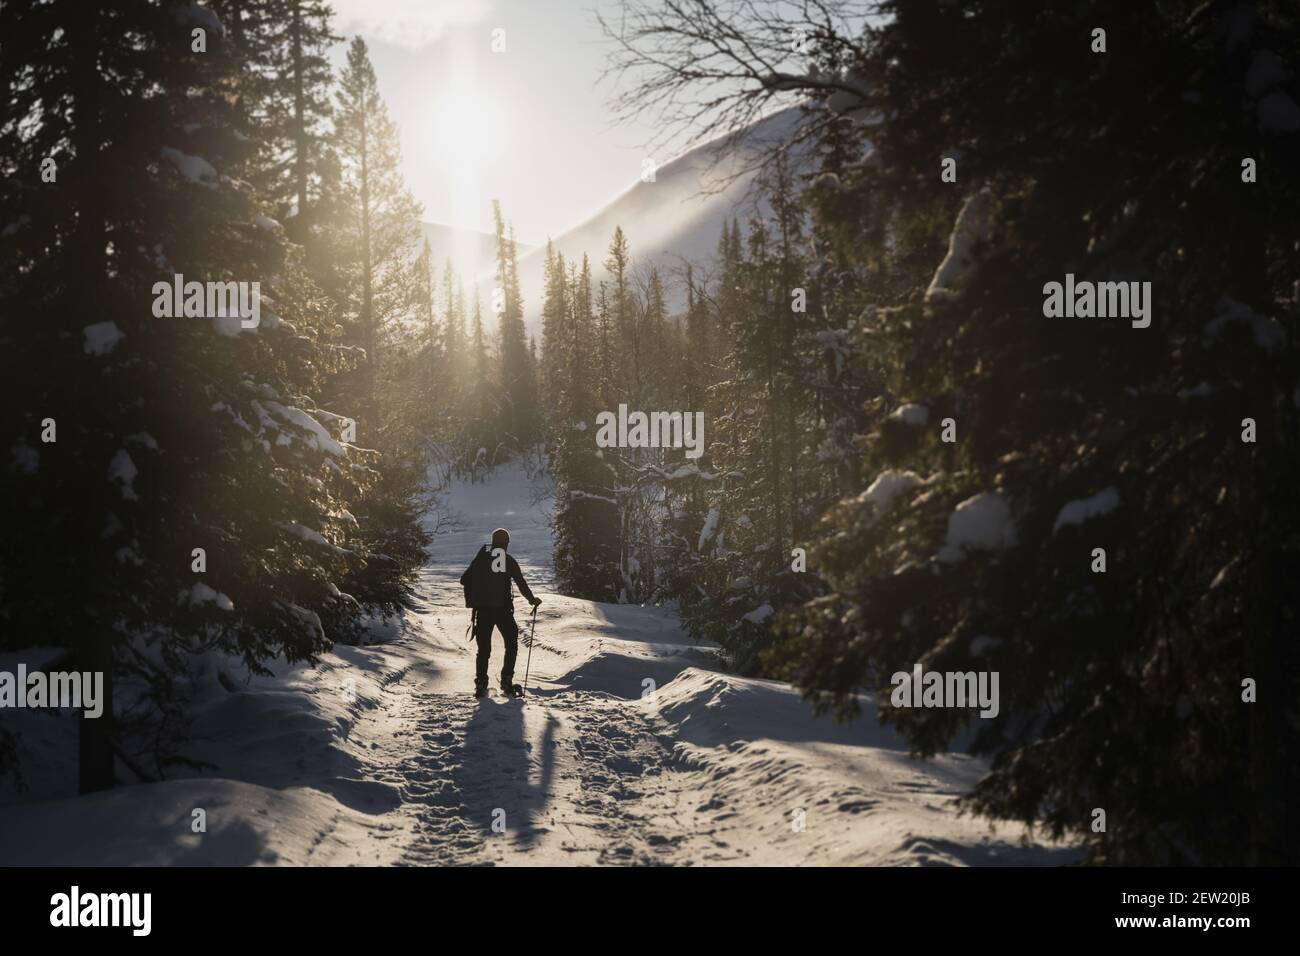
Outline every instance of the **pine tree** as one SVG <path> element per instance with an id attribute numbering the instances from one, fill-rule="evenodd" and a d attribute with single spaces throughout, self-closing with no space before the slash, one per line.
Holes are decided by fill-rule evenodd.
<path id="1" fill-rule="evenodd" d="M 613 381 L 616 392 L 614 399 L 634 404 L 639 398 L 639 346 L 631 293 L 631 263 L 629 245 L 620 226 L 616 226 L 604 265 L 610 276 L 608 305 L 610 320 L 616 343 L 616 371 Z"/>
<path id="2" fill-rule="evenodd" d="M 493 372 L 484 332 L 480 299 L 476 290 L 474 301 L 471 334 L 467 347 L 465 360 L 467 385 L 462 391 L 463 401 L 460 417 L 464 446 L 459 458 L 472 481 L 480 479 L 486 468 L 495 463 L 496 437 L 500 414 Z"/>
<path id="3" fill-rule="evenodd" d="M 279 231 L 259 219 L 263 212 L 247 185 L 222 171 L 242 167 L 255 144 L 241 141 L 240 65 L 224 46 L 228 33 L 208 10 L 191 5 L 53 3 L 6 9 L 5 67 L 31 81 L 3 102 L 0 168 L 19 174 L 0 191 L 0 220 L 20 224 L 4 237 L 0 313 L 25 317 L 3 325 L 4 347 L 34 358 L 3 378 L 5 446 L 15 450 L 8 476 L 7 542 L 0 546 L 0 590 L 23 601 L 5 600 L 5 646 L 65 638 L 79 669 L 105 672 L 106 715 L 81 722 L 80 786 L 88 791 L 113 785 L 116 757 L 141 778 L 162 773 L 176 753 L 179 706 L 192 656 L 213 650 L 238 656 L 257 673 L 271 657 L 305 661 L 361 629 L 361 601 L 348 590 L 350 575 L 371 556 L 348 519 L 369 478 L 369 456 L 335 437 L 339 417 L 320 408 L 305 391 L 325 378 L 336 358 L 316 334 L 323 305 Z M 260 323 L 188 296 L 169 319 L 159 301 L 180 274 L 187 281 L 260 283 Z M 192 50 L 191 29 L 204 29 L 209 56 Z M 55 160 L 56 181 L 40 180 L 41 161 Z M 135 700 L 130 722 L 113 698 Z"/>
<path id="4" fill-rule="evenodd" d="M 863 483 L 905 489 L 886 504 L 875 493 L 847 499 L 831 512 L 827 539 L 814 555 L 833 588 L 791 620 L 786 672 L 816 696 L 849 712 L 861 685 L 881 691 L 880 711 L 924 754 L 943 748 L 972 717 L 966 709 L 897 709 L 888 705 L 888 676 L 924 660 L 927 670 L 1000 672 L 1000 717 L 975 722 L 974 751 L 992 756 L 993 768 L 968 801 L 977 810 L 1084 835 L 1097 861 L 1117 863 L 1252 863 L 1295 861 L 1300 761 L 1282 728 L 1298 720 L 1300 668 L 1286 621 L 1295 617 L 1296 516 L 1297 415 L 1294 335 L 1297 187 L 1293 176 L 1242 182 L 1242 156 L 1271 171 L 1294 164 L 1300 132 L 1296 81 L 1266 67 L 1296 50 L 1300 26 L 1291 7 L 1262 1 L 1248 22 L 1227 5 L 1183 7 L 1099 2 L 1047 18 L 1012 4 L 890 4 L 894 18 L 873 41 L 886 121 L 870 131 L 878 162 L 845 173 L 842 202 L 873 206 L 881 232 L 857 254 L 868 270 L 885 261 L 926 262 L 934 273 L 928 294 L 885 293 L 863 331 L 889 363 L 865 455 Z M 1082 281 L 1151 281 L 1151 323 L 1045 316 L 1046 284 L 1069 274 Z M 1091 30 L 1100 23 L 1115 37 L 1142 37 L 1142 56 L 1090 52 Z M 1085 77 L 1065 113 L 1047 108 L 1044 95 L 1065 77 Z M 962 537 L 962 518 L 982 510 L 993 519 L 982 538 Z M 974 260 L 966 270 L 956 255 L 939 270 L 949 229 Z M 959 156 L 959 188 L 938 179 L 941 157 Z M 821 218 L 829 249 L 846 247 L 840 220 Z M 1243 703 L 1244 678 L 1260 679 L 1259 703 Z M 895 401 L 921 407 L 911 424 L 892 414 Z M 1104 834 L 1090 829 L 1095 807 L 1109 811 Z M 1260 440 L 1242 442 L 1244 418 L 1255 419 Z M 957 440 L 942 441 L 946 418 Z"/>
<path id="5" fill-rule="evenodd" d="M 557 426 L 562 429 L 566 425 L 558 415 L 568 361 L 566 351 L 572 338 L 565 331 L 571 309 L 569 299 L 571 286 L 563 255 L 555 253 L 549 238 L 545 250 L 544 273 L 544 297 L 542 313 L 542 352 L 541 373 L 539 381 L 542 407 L 550 412 L 556 420 L 547 423 L 547 434 L 553 437 Z"/>
<path id="6" fill-rule="evenodd" d="M 552 528 L 556 537 L 553 557 L 558 587 L 563 593 L 591 600 L 610 602 L 618 598 L 622 580 L 619 565 L 619 516 L 612 488 L 616 473 L 606 459 L 607 450 L 598 448 L 594 440 L 598 402 L 592 388 L 587 352 L 594 328 L 590 265 L 584 254 L 581 271 L 564 276 L 566 308 L 553 317 L 552 328 L 555 361 L 556 419 L 553 428 L 556 444 L 552 465 L 556 491 Z M 559 275 L 564 261 L 559 257 L 551 276 Z"/>
<path id="7" fill-rule="evenodd" d="M 357 36 L 351 43 L 337 94 L 336 141 L 342 164 L 342 178 L 338 200 L 339 220 L 334 226 L 340 253 L 341 293 L 345 310 L 355 323 L 356 336 L 366 355 L 359 399 L 365 414 L 358 427 L 370 427 L 372 436 L 380 445 L 385 427 L 392 422 L 381 414 L 380 370 L 384 361 L 381 349 L 391 326 L 408 314 L 412 299 L 413 271 L 421 210 L 403 183 L 400 168 L 400 145 L 398 133 L 382 100 L 364 40 Z"/>
<path id="8" fill-rule="evenodd" d="M 603 410 L 613 410 L 619 401 L 618 369 L 616 352 L 617 338 L 611 319 L 607 283 L 602 280 L 599 284 L 597 298 L 596 353 L 597 374 L 596 395 Z"/>
<path id="9" fill-rule="evenodd" d="M 517 251 L 512 228 L 508 231 L 498 203 L 494 202 L 497 254 L 497 292 L 500 296 L 497 333 L 501 378 L 500 382 L 501 440 L 517 451 L 526 450 L 538 437 L 537 385 L 530 359 L 517 272 Z"/>

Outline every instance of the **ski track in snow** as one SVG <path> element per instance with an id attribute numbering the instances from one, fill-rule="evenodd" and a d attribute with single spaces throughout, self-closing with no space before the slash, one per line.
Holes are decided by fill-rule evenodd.
<path id="1" fill-rule="evenodd" d="M 417 589 L 420 603 L 377 645 L 338 647 L 314 668 L 281 668 L 235 692 L 219 688 L 194 721 L 198 755 L 218 766 L 207 774 L 58 801 L 0 799 L 0 863 L 529 865 L 1060 864 L 1078 857 L 1068 846 L 1020 841 L 1021 830 L 956 815 L 953 802 L 984 773 L 983 762 L 955 753 L 922 763 L 871 717 L 847 726 L 814 719 L 791 686 L 717 672 L 709 649 L 695 646 L 663 609 L 598 604 L 553 594 L 550 533 L 521 471 L 505 467 L 486 483 L 456 486 L 447 498 L 458 522 L 435 538 Z M 493 697 L 473 699 L 474 644 L 465 638 L 469 615 L 457 580 L 474 553 L 497 525 L 512 531 L 511 549 L 532 588 L 542 599 L 526 700 L 506 699 L 496 687 L 503 647 L 496 633 L 489 672 Z M 526 603 L 516 597 L 521 636 L 515 679 L 522 682 L 528 654 Z M 208 834 L 190 833 L 191 807 L 208 807 Z M 46 729 L 39 746 L 60 751 L 58 735 Z M 57 768 L 66 793 L 72 763 Z"/>
<path id="2" fill-rule="evenodd" d="M 443 671 L 430 681 L 419 666 L 394 688 L 410 688 L 385 779 L 400 790 L 411 834 L 398 863 L 690 865 L 841 863 L 965 864 L 1063 862 L 1071 855 L 1065 847 L 1019 846 L 1018 835 L 998 837 L 982 822 L 956 817 L 952 801 L 982 774 L 983 764 L 957 754 L 926 765 L 907 757 L 900 743 L 872 722 L 856 730 L 814 720 L 792 689 L 774 682 L 748 681 L 711 671 L 709 649 L 694 647 L 673 618 L 658 609 L 593 604 L 550 594 L 550 533 L 533 507 L 523 475 L 508 470 L 487 484 L 455 488 L 450 503 L 461 516 L 461 530 L 437 538 L 421 590 L 429 605 L 416 618 Z M 533 589 L 543 597 L 527 701 L 505 699 L 496 688 L 502 646 L 495 634 L 490 673 L 494 696 L 478 701 L 471 697 L 474 643 L 463 640 L 467 619 L 457 579 L 478 546 L 498 524 L 512 531 L 511 548 Z M 521 637 L 516 679 L 521 680 L 527 657 L 525 606 L 517 598 Z M 642 700 L 644 679 L 656 681 L 657 694 Z M 803 810 L 805 829 L 792 827 L 794 811 Z"/>

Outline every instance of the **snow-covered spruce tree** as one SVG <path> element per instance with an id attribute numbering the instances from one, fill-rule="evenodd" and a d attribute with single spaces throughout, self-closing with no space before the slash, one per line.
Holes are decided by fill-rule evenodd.
<path id="1" fill-rule="evenodd" d="M 377 486 L 358 506 L 355 516 L 374 556 L 356 587 L 375 592 L 404 587 L 408 572 L 421 561 L 424 540 L 415 520 L 416 496 L 423 475 L 411 405 L 407 399 L 425 368 L 411 357 L 423 332 L 416 321 L 422 284 L 417 270 L 421 208 L 408 191 L 402 178 L 399 134 L 382 99 L 364 40 L 356 36 L 350 44 L 336 97 L 334 146 L 339 159 L 339 176 L 321 205 L 330 216 L 318 225 L 323 237 L 313 252 L 313 266 L 329 277 L 329 287 L 341 305 L 350 340 L 365 352 L 358 375 L 334 382 L 332 394 L 360 411 L 355 421 L 357 442 L 384 455 Z"/>
<path id="2" fill-rule="evenodd" d="M 628 273 L 634 285 L 628 296 L 623 348 L 629 359 L 629 410 L 648 414 L 655 410 L 668 410 L 673 406 L 678 388 L 681 349 L 675 325 L 668 322 L 662 282 L 656 267 L 647 265 Z M 626 573 L 629 599 L 641 602 L 661 600 L 661 558 L 665 487 L 663 465 L 674 454 L 670 448 L 632 447 L 626 451 L 623 490 L 625 513 L 623 540 L 628 555 Z"/>
<path id="3" fill-rule="evenodd" d="M 402 334 L 398 323 L 409 316 L 413 300 L 421 209 L 405 186 L 400 169 L 400 137 L 382 99 L 364 40 L 358 36 L 352 39 L 337 93 L 335 140 L 342 166 L 332 243 L 338 254 L 339 292 L 358 344 L 365 349 L 367 358 L 358 390 L 365 416 L 358 422 L 358 433 L 378 443 L 387 424 L 381 407 L 384 358 L 382 351 L 386 336 Z"/>
<path id="4" fill-rule="evenodd" d="M 599 320 L 602 378 L 606 385 L 602 410 L 616 413 L 619 404 L 625 403 L 630 411 L 647 411 L 653 408 L 653 376 L 645 361 L 643 313 L 636 294 L 630 245 L 620 225 L 616 226 L 603 264 L 609 276 L 608 285 L 603 284 Z M 653 498 L 654 463 L 647 448 L 604 448 L 606 462 L 616 470 L 614 489 L 620 521 L 619 539 L 620 551 L 619 562 L 623 583 L 621 600 L 642 601 L 650 597 L 655 583 L 642 572 L 653 568 L 653 523 L 656 519 Z"/>
<path id="5" fill-rule="evenodd" d="M 922 254 L 938 267 L 927 290 L 875 311 L 870 338 L 888 360 L 888 389 L 907 410 L 880 409 L 863 465 L 867 492 L 836 507 L 814 558 L 834 587 L 791 620 L 786 671 L 819 700 L 852 712 L 857 688 L 881 689 L 880 713 L 925 754 L 945 747 L 965 724 L 975 724 L 974 751 L 993 756 L 992 770 L 967 801 L 977 810 L 1084 836 L 1096 861 L 1119 863 L 1295 863 L 1300 842 L 1295 573 L 1299 570 L 1296 291 L 1300 90 L 1287 64 L 1300 52 L 1300 10 L 1279 2 L 1199 5 L 1092 2 L 1062 10 L 960 2 L 897 4 L 869 47 L 883 120 L 871 133 L 876 162 L 842 174 L 840 200 L 874 206 L 885 235 L 863 248 L 863 261 Z M 927 670 L 1000 672 L 1000 716 L 983 721 L 964 710 L 891 708 L 890 675 L 920 662 Z M 1044 313 L 1048 282 L 1151 282 L 1144 328 L 1125 318 L 1065 318 Z M 935 219 L 959 206 L 945 258 Z M 819 228 L 829 237 L 857 228 L 825 214 Z M 956 183 L 940 181 L 943 157 L 956 157 Z M 1091 830 L 1095 809 L 1106 810 L 1105 833 Z"/>
<path id="6" fill-rule="evenodd" d="M 455 396 L 447 391 L 448 376 L 443 331 L 436 317 L 436 275 L 427 238 L 422 238 L 413 264 L 410 287 L 409 319 L 395 337 L 400 368 L 386 370 L 392 380 L 386 405 L 390 416 L 399 427 L 390 429 L 386 440 L 391 444 L 426 455 L 431 444 L 445 440 L 448 415 L 448 404 Z M 450 283 L 454 277 L 446 274 L 444 281 Z M 391 364 L 393 352 L 386 353 Z"/>
<path id="7" fill-rule="evenodd" d="M 552 526 L 555 534 L 554 561 L 558 587 L 562 593 L 591 600 L 610 602 L 617 600 L 622 582 L 619 566 L 619 515 L 613 493 L 615 471 L 605 459 L 607 451 L 596 446 L 594 438 L 598 404 L 590 371 L 590 346 L 595 330 L 589 260 L 584 255 L 581 270 L 564 275 L 562 257 L 557 257 L 553 273 L 567 289 L 563 299 L 568 308 L 557 312 L 552 324 L 550 361 L 554 362 L 553 385 L 557 393 L 552 431 L 556 437 L 551 466 L 556 488 Z"/>
<path id="8" fill-rule="evenodd" d="M 462 423 L 458 416 L 459 404 L 463 399 L 463 388 L 468 379 L 465 366 L 465 308 L 463 280 L 456 272 L 453 263 L 449 257 L 443 269 L 441 291 L 442 318 L 438 328 L 439 374 L 440 378 L 437 389 L 443 416 L 450 421 L 443 422 L 447 438 L 454 441 Z M 444 438 L 440 432 L 438 438 Z"/>
<path id="9" fill-rule="evenodd" d="M 245 184 L 221 172 L 244 163 L 257 144 L 241 138 L 233 59 L 221 53 L 226 31 L 209 10 L 187 3 L 130 3 L 102 6 L 57 2 L 6 10 L 5 76 L 21 78 L 3 101 L 4 222 L 3 308 L 6 355 L 26 357 L 3 375 L 7 532 L 0 550 L 5 646 L 67 644 L 79 668 L 106 672 L 108 717 L 81 723 L 80 787 L 85 791 L 109 787 L 117 777 L 114 756 L 161 774 L 175 750 L 141 738 L 112 714 L 175 715 L 177 681 L 194 655 L 212 649 L 238 656 L 255 672 L 270 658 L 307 661 L 359 626 L 360 605 L 341 585 L 365 558 L 348 509 L 370 477 L 365 455 L 330 433 L 338 421 L 301 390 L 332 361 L 311 331 L 320 303 L 296 298 L 291 251 Z M 202 293 L 165 301 L 181 274 L 186 281 L 260 283 L 260 320 L 212 304 Z"/>
<path id="10" fill-rule="evenodd" d="M 493 204 L 496 235 L 496 283 L 493 306 L 497 321 L 497 349 L 499 360 L 499 404 L 500 418 L 498 442 L 515 451 L 522 452 L 541 438 L 537 401 L 538 397 L 536 377 L 530 362 L 517 269 L 517 251 L 512 227 L 507 227 L 498 202 Z"/>
<path id="11" fill-rule="evenodd" d="M 609 288 L 605 280 L 601 280 L 597 285 L 594 353 L 595 379 L 593 386 L 598 403 L 602 409 L 614 409 L 618 403 L 619 390 L 616 353 L 617 339 L 611 314 Z"/>
<path id="12" fill-rule="evenodd" d="M 794 566 L 794 549 L 808 547 L 807 529 L 836 491 L 834 480 L 821 474 L 836 467 L 819 454 L 825 427 L 821 419 L 821 346 L 815 324 L 819 309 L 818 295 L 807 271 L 797 186 L 784 163 L 777 163 L 764 187 L 771 217 L 751 220 L 747 241 L 742 240 L 738 223 L 725 228 L 719 250 L 719 274 L 716 293 L 717 323 L 727 344 L 709 392 L 716 410 L 709 444 L 711 468 L 710 511 L 695 543 L 702 556 L 690 563 L 703 600 L 692 599 L 689 588 L 681 597 L 684 618 L 695 631 L 721 641 L 733 665 L 749 673 L 762 670 L 761 652 L 775 641 L 770 619 L 774 609 L 804 600 L 816 591 L 817 579 Z"/>
<path id="13" fill-rule="evenodd" d="M 327 52 L 340 38 L 332 33 L 330 6 L 323 0 L 213 0 L 209 5 L 227 29 L 227 41 L 240 61 L 239 91 L 241 111 L 249 127 L 242 132 L 257 139 L 260 144 L 246 178 L 270 206 L 269 215 L 283 222 L 294 241 L 304 242 L 317 215 L 329 152 L 332 74 Z"/>
<path id="14" fill-rule="evenodd" d="M 482 303 L 476 290 L 464 361 L 465 386 L 462 390 L 463 399 L 459 417 L 462 430 L 465 452 L 461 459 L 466 462 L 471 480 L 481 480 L 490 464 L 494 461 L 501 412 L 499 392 L 493 385 L 497 378 L 487 344 L 482 315 Z"/>
<path id="15" fill-rule="evenodd" d="M 555 253 L 549 237 L 545 249 L 543 285 L 541 373 L 538 380 L 539 395 L 544 416 L 548 441 L 554 442 L 557 428 L 564 428 L 560 415 L 559 398 L 564 384 L 569 344 L 568 325 L 571 321 L 569 299 L 570 288 L 563 255 Z"/>
<path id="16" fill-rule="evenodd" d="M 707 561 L 707 553 L 701 554 L 701 533 L 709 521 L 710 490 L 717 479 L 712 470 L 709 444 L 706 439 L 701 456 L 664 464 L 664 512 L 662 532 L 662 585 L 666 596 L 676 600 L 679 609 L 689 609 L 702 602 L 711 607 L 712 597 L 701 585 L 702 562 Z M 715 349 L 720 346 L 704 289 L 698 285 L 694 268 L 688 265 L 685 277 L 686 311 L 683 317 L 681 379 L 678 388 L 680 400 L 673 405 L 688 414 L 702 413 L 708 429 L 717 422 L 712 387 L 719 377 Z"/>
<path id="17" fill-rule="evenodd" d="M 610 280 L 601 283 L 599 302 L 598 325 L 601 341 L 602 411 L 616 411 L 620 403 L 630 403 L 632 395 L 629 359 L 631 351 L 628 314 L 630 310 L 630 255 L 627 241 L 620 226 L 616 226 L 603 265 Z M 630 549 L 632 530 L 630 525 L 631 505 L 629 499 L 632 489 L 632 450 L 612 447 L 604 450 L 608 464 L 615 469 L 614 488 L 620 523 L 619 536 L 619 564 L 623 585 L 620 591 L 620 600 L 628 600 L 632 595 Z"/>

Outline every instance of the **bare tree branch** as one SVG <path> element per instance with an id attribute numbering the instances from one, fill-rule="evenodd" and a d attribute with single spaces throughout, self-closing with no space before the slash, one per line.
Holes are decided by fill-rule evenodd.
<path id="1" fill-rule="evenodd" d="M 778 143 L 759 143 L 717 188 L 812 140 L 842 113 L 868 111 L 872 105 L 868 82 L 854 70 L 866 61 L 865 52 L 879 15 L 879 0 L 618 0 L 616 17 L 595 9 L 595 16 L 611 46 L 602 79 L 612 81 L 617 91 L 609 99 L 617 122 L 647 121 L 658 130 L 645 145 L 652 150 L 675 145 L 688 148 L 723 133 L 726 149 L 714 152 L 713 165 L 725 155 L 743 152 L 757 121 L 791 106 L 801 106 L 805 115 Z"/>

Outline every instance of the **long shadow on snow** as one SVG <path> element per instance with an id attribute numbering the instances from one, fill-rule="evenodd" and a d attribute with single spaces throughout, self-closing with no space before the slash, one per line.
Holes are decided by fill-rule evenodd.
<path id="1" fill-rule="evenodd" d="M 399 791 L 388 783 L 366 778 L 367 768 L 354 752 L 343 746 L 361 713 L 381 706 L 383 689 L 400 679 L 401 672 L 380 677 L 378 692 L 360 680 L 356 699 L 346 711 L 331 718 L 303 689 L 283 687 L 275 678 L 258 678 L 205 705 L 196 717 L 186 754 L 211 766 L 195 773 L 178 775 L 178 779 L 226 776 L 275 789 L 307 786 L 326 792 L 350 809 L 369 814 L 389 813 L 402 803 Z M 327 693 L 342 693 L 347 679 L 354 673 L 383 674 L 383 650 L 339 645 L 334 650 L 344 665 L 321 665 L 316 672 Z"/>
<path id="2" fill-rule="evenodd" d="M 527 849 L 545 829 L 536 823 L 549 801 L 555 754 L 554 733 L 559 721 L 549 714 L 539 746 L 537 783 L 531 781 L 530 746 L 525 735 L 523 703 L 513 700 L 504 703 L 486 697 L 480 701 L 467 725 L 460 760 L 452 769 L 452 783 L 461 796 L 467 824 L 480 832 L 485 840 L 508 835 Z M 505 834 L 494 832 L 492 828 L 498 810 L 504 811 Z"/>

